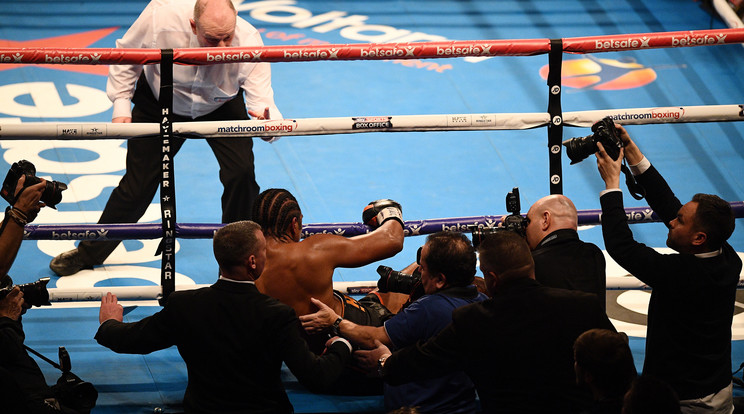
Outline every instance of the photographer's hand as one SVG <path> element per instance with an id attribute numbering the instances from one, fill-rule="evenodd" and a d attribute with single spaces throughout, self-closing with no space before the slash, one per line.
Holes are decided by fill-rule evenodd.
<path id="1" fill-rule="evenodd" d="M 23 189 L 26 177 L 21 175 L 16 188 L 16 201 L 13 207 L 20 210 L 28 218 L 27 222 L 32 222 L 36 217 L 41 208 L 46 205 L 42 202 L 39 201 L 46 187 L 46 180 L 40 178 L 41 182 Z"/>
<path id="2" fill-rule="evenodd" d="M 107 292 L 107 294 L 102 297 L 100 310 L 99 313 L 99 323 L 103 324 L 102 323 L 110 319 L 113 319 L 122 322 L 123 320 L 123 308 L 118 302 L 116 295 L 112 294 L 111 292 Z"/>
<path id="3" fill-rule="evenodd" d="M 12 290 L 4 299 L 0 300 L 0 317 L 7 317 L 13 320 L 18 320 L 23 312 L 23 305 L 24 303 L 23 294 L 19 287 L 15 286 Z"/>
<path id="4" fill-rule="evenodd" d="M 600 174 L 606 185 L 606 189 L 620 189 L 620 175 L 624 149 L 620 148 L 620 155 L 617 160 L 613 160 L 606 152 L 601 142 L 597 142 L 597 146 L 600 150 L 595 155 L 597 159 L 597 164 Z"/>
<path id="5" fill-rule="evenodd" d="M 45 179 L 37 184 L 24 189 L 25 176 L 21 176 L 15 190 L 16 201 L 13 207 L 14 211 L 8 211 L 5 216 L 6 224 L 0 236 L 0 274 L 4 275 L 8 273 L 16 257 L 23 238 L 25 224 L 32 221 L 36 216 L 39 210 L 44 204 L 39 202 L 42 193 L 43 193 L 46 183 Z"/>
<path id="6" fill-rule="evenodd" d="M 639 163 L 644 157 L 640 150 L 630 137 L 626 129 L 618 124 L 614 124 L 619 132 L 619 136 L 623 143 L 624 147 L 624 155 L 629 165 L 635 165 Z"/>
<path id="7" fill-rule="evenodd" d="M 319 309 L 318 312 L 300 316 L 299 318 L 304 329 L 310 334 L 319 332 L 331 326 L 340 317 L 333 310 L 322 302 L 314 298 L 311 298 L 312 303 L 316 305 Z"/>

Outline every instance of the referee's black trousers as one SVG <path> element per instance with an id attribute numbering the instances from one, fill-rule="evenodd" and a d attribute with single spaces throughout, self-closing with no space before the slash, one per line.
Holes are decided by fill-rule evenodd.
<path id="1" fill-rule="evenodd" d="M 126 171 L 118 186 L 113 191 L 103 211 L 98 223 L 135 223 L 143 216 L 159 188 L 162 167 L 161 139 L 157 138 L 130 138 L 127 143 Z M 207 140 L 219 164 L 219 178 L 223 185 L 222 204 L 222 222 L 226 223 L 250 219 L 252 206 L 259 193 L 259 186 L 256 181 L 254 166 L 253 142 L 251 137 L 241 138 L 213 138 Z M 138 82 L 133 99 L 132 122 L 149 123 L 161 123 L 161 110 L 145 79 L 143 74 Z M 172 116 L 172 122 L 244 120 L 249 119 L 246 111 L 242 91 L 237 96 L 209 114 L 193 119 L 177 115 Z M 78 247 L 82 259 L 89 265 L 102 264 L 121 241 L 82 241 Z M 174 156 L 186 140 L 174 137 L 171 141 L 171 152 Z M 182 185 L 181 188 L 190 188 Z"/>

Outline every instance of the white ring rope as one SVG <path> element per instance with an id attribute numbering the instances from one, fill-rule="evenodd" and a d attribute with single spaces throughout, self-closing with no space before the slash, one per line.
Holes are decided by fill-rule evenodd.
<path id="1" fill-rule="evenodd" d="M 487 114 L 474 114 L 407 115 L 311 118 L 297 119 L 200 122 L 173 122 L 174 134 L 188 138 L 225 138 L 243 136 L 293 136 L 347 134 L 370 132 L 453 131 L 472 130 L 521 130 L 542 127 L 550 123 L 549 113 L 515 113 Z M 563 122 L 564 126 L 589 127 L 595 122 L 607 116 L 624 125 L 736 121 L 744 121 L 744 105 L 705 105 L 701 106 L 686 106 L 616 109 L 563 112 Z M 0 139 L 12 140 L 17 139 L 117 139 L 159 135 L 159 123 L 84 123 L 66 122 L 62 123 L 34 122 L 0 124 Z"/>
<path id="2" fill-rule="evenodd" d="M 115 294 L 119 300 L 129 301 L 158 300 L 162 297 L 162 286 L 107 286 L 84 288 L 49 288 L 50 302 L 65 302 L 98 301 L 109 292 Z M 651 290 L 648 286 L 634 277 L 629 276 L 607 276 L 606 283 L 608 290 Z M 334 281 L 333 288 L 341 292 L 358 293 L 366 293 L 376 288 L 376 281 L 341 282 Z M 176 285 L 175 291 L 195 289 L 210 286 L 209 284 L 195 284 L 191 285 Z M 740 281 L 740 286 L 744 286 L 744 281 Z"/>

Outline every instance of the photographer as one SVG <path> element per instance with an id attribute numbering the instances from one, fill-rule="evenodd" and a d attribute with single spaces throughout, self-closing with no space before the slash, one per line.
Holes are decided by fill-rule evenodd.
<path id="1" fill-rule="evenodd" d="M 507 196 L 507 209 L 511 214 L 502 218 L 499 228 L 509 230 L 524 236 L 531 250 L 535 266 L 535 279 L 544 286 L 582 291 L 597 295 L 604 310 L 606 306 L 606 263 L 603 253 L 596 245 L 580 240 L 578 234 L 578 212 L 572 201 L 564 195 L 556 194 L 543 197 L 532 205 L 524 218 L 519 213 L 520 208 L 518 188 L 514 188 Z M 484 236 L 477 230 L 473 235 L 475 243 Z M 475 280 L 483 281 L 482 277 Z"/>
<path id="2" fill-rule="evenodd" d="M 48 386 L 40 368 L 24 347 L 25 337 L 20 317 L 31 306 L 24 301 L 24 294 L 18 286 L 12 286 L 9 276 L 3 276 L 2 283 L 4 296 L 0 301 L 0 393 L 2 397 L 3 413 L 75 413 L 79 412 L 61 405 L 55 396 L 53 388 Z M 13 206 L 6 211 L 0 235 L 0 274 L 5 275 L 12 265 L 20 247 L 24 232 L 24 226 L 34 220 L 44 203 L 40 201 L 47 184 L 45 180 L 23 189 L 26 176 L 21 176 L 15 188 Z"/>
<path id="3" fill-rule="evenodd" d="M 735 227 L 734 215 L 729 204 L 716 195 L 697 194 L 683 206 L 661 175 L 644 156 L 623 127 L 615 125 L 625 149 L 616 160 L 608 154 L 604 145 L 598 142 L 597 165 L 606 188 L 600 195 L 602 210 L 602 228 L 606 249 L 616 262 L 634 276 L 652 288 L 648 314 L 648 324 L 643 375 L 649 375 L 668 382 L 679 396 L 683 413 L 728 413 L 733 412 L 731 374 L 731 328 L 737 284 L 743 263 L 736 252 L 727 242 Z M 668 227 L 667 245 L 678 254 L 663 254 L 634 240 L 626 218 L 619 178 L 623 155 L 638 183 L 644 187 L 649 205 Z"/>
<path id="4" fill-rule="evenodd" d="M 421 281 L 425 294 L 378 327 L 359 325 L 342 318 L 322 302 L 312 299 L 319 308 L 318 312 L 300 317 L 304 328 L 310 333 L 321 331 L 331 325 L 335 326 L 338 334 L 350 340 L 353 344 L 366 349 L 374 348 L 377 342 L 396 349 L 412 345 L 435 335 L 451 322 L 452 311 L 459 307 L 487 299 L 486 295 L 479 293 L 472 284 L 476 265 L 475 251 L 469 239 L 460 232 L 440 232 L 427 237 L 426 243 L 419 250 L 417 262 L 421 270 Z M 418 407 L 421 413 L 471 413 L 476 411 L 474 385 L 461 370 L 437 377 L 397 386 L 386 385 L 384 390 L 385 408 L 391 410 L 403 407 Z"/>
<path id="5" fill-rule="evenodd" d="M 491 299 L 458 308 L 452 311 L 450 324 L 429 339 L 392 352 L 382 344 L 372 350 L 357 350 L 354 355 L 355 359 L 372 372 L 380 373 L 387 383 L 396 385 L 440 376 L 453 371 L 464 371 L 476 386 L 483 413 L 577 413 L 590 404 L 591 396 L 576 384 L 572 351 L 574 342 L 581 333 L 593 328 L 614 329 L 595 296 L 587 293 L 546 287 L 534 281 L 534 263 L 529 249 L 523 237 L 512 231 L 499 231 L 485 236 L 478 247 L 480 264 Z"/>
<path id="6" fill-rule="evenodd" d="M 580 241 L 578 233 L 578 214 L 575 206 L 569 198 L 557 194 L 543 197 L 532 205 L 527 213 L 526 239 L 534 259 L 536 280 L 545 286 L 582 291 L 597 294 L 604 309 L 606 305 L 606 263 L 603 253 L 595 244 Z"/>

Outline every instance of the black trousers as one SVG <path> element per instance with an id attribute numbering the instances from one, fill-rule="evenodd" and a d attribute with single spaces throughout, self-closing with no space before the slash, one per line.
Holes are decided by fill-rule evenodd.
<path id="1" fill-rule="evenodd" d="M 144 214 L 159 188 L 161 168 L 161 139 L 157 138 L 133 138 L 127 141 L 126 171 L 118 186 L 114 189 L 103 211 L 98 223 L 136 223 Z M 206 139 L 220 166 L 219 177 L 223 185 L 222 203 L 222 223 L 251 219 L 252 206 L 259 193 L 259 186 L 256 181 L 254 166 L 253 142 L 251 137 L 244 138 L 222 138 Z M 138 81 L 133 100 L 132 122 L 151 123 L 161 123 L 160 107 L 143 75 Z M 241 92 L 237 96 L 209 114 L 194 119 L 177 115 L 172 116 L 172 122 L 244 120 L 249 119 Z M 121 241 L 84 241 L 79 244 L 78 248 L 83 260 L 89 264 L 102 264 Z M 186 139 L 174 137 L 171 141 L 171 150 L 174 155 L 178 152 Z"/>

